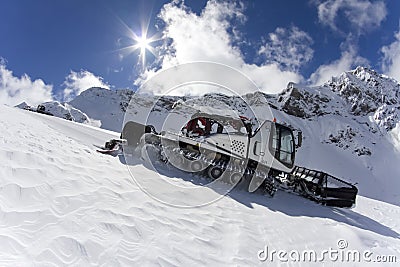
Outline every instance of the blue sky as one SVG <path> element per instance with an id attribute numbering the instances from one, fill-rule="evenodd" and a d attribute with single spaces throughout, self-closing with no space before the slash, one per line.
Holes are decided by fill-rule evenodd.
<path id="1" fill-rule="evenodd" d="M 67 100 L 90 86 L 104 86 L 112 89 L 127 88 L 136 89 L 138 84 L 156 72 L 176 64 L 196 60 L 209 60 L 230 65 L 248 74 L 264 92 L 279 92 L 291 81 L 307 84 L 321 84 L 332 76 L 360 65 L 369 66 L 378 71 L 400 79 L 400 0 L 296 0 L 216 1 L 194 0 L 179 1 L 133 0 L 73 0 L 65 1 L 43 0 L 1 0 L 0 5 L 1 12 L 0 21 L 0 102 L 14 104 L 25 99 L 35 104 L 41 101 L 54 99 Z M 145 66 L 140 55 L 140 49 L 134 50 L 135 41 L 132 35 L 142 36 L 142 28 L 148 28 L 147 36 L 160 39 L 150 44 L 154 54 L 147 50 Z"/>

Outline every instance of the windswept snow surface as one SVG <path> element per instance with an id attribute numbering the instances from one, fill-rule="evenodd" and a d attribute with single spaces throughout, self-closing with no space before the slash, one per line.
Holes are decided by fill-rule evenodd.
<path id="1" fill-rule="evenodd" d="M 288 193 L 279 192 L 272 198 L 239 190 L 235 190 L 215 203 L 197 208 L 176 208 L 158 202 L 141 191 L 132 178 L 126 166 L 121 163 L 118 158 L 96 153 L 94 145 L 100 145 L 110 138 L 116 138 L 118 134 L 97 128 L 19 109 L 0 106 L 0 266 L 240 266 L 322 266 L 365 266 L 365 260 L 377 261 L 379 256 L 393 256 L 397 263 L 390 263 L 395 267 L 400 261 L 400 206 L 362 196 L 357 198 L 357 206 L 353 209 L 342 209 L 325 207 Z M 179 180 L 190 185 L 201 178 L 171 170 L 164 178 Z M 290 258 L 313 250 L 318 257 L 317 262 L 306 260 L 294 261 Z M 149 171 L 139 158 L 132 174 L 140 176 Z M 342 252 L 357 251 L 361 256 L 360 262 L 347 261 Z M 341 160 L 342 168 L 352 168 L 351 161 Z M 339 251 L 330 258 L 324 251 Z M 259 259 L 266 256 L 261 250 L 270 255 L 264 262 Z M 273 250 L 287 252 L 279 257 Z M 321 150 L 315 158 L 324 156 L 325 150 Z M 191 198 L 190 194 L 184 195 L 178 197 Z M 364 259 L 365 251 L 369 258 Z M 376 266 L 376 262 L 367 266 Z"/>

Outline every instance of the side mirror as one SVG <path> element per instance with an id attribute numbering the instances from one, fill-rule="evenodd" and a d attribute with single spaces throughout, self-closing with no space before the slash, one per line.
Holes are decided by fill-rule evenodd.
<path id="1" fill-rule="evenodd" d="M 298 131 L 297 136 L 297 147 L 301 147 L 302 145 L 302 132 L 300 131 Z"/>

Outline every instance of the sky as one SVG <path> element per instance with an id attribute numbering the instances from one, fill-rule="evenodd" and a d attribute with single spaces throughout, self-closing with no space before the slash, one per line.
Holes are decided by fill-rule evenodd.
<path id="1" fill-rule="evenodd" d="M 243 0 L 229 1 L 201 0 L 171 1 L 149 0 L 68 0 L 0 0 L 0 103 L 15 105 L 23 101 L 33 105 L 50 100 L 68 101 L 89 87 L 98 86 L 113 90 L 127 88 L 135 90 L 152 75 L 177 64 L 196 61 L 210 61 L 224 64 L 237 69 L 251 78 L 263 92 L 276 93 L 284 89 L 290 81 L 307 85 L 321 85 L 332 77 L 361 65 L 400 80 L 400 0 L 261 0 L 247 1 Z"/>

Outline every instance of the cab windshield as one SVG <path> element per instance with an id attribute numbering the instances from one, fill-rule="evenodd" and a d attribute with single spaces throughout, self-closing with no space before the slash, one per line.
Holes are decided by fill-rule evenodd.
<path id="1" fill-rule="evenodd" d="M 275 130 L 273 131 L 271 136 L 272 140 L 270 148 L 271 151 L 275 157 L 277 159 L 286 166 L 291 168 L 294 164 L 295 155 L 294 150 L 294 138 L 291 130 L 284 126 L 279 124 L 275 124 Z"/>

